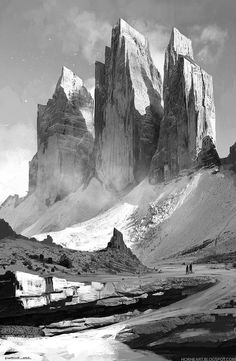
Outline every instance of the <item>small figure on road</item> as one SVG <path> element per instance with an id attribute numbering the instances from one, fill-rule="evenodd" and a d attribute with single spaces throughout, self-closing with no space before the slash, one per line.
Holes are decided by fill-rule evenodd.
<path id="1" fill-rule="evenodd" d="M 186 265 L 186 274 L 190 273 L 189 272 L 189 267 L 190 266 Z"/>
<path id="2" fill-rule="evenodd" d="M 192 273 L 192 262 L 189 266 L 189 272 Z"/>

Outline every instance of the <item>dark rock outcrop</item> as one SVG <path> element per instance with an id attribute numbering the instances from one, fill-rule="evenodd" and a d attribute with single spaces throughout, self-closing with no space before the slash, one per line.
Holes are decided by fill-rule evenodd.
<path id="1" fill-rule="evenodd" d="M 161 124 L 159 141 L 157 150 L 152 160 L 150 171 L 150 181 L 153 183 L 169 179 L 179 174 L 182 170 L 200 166 L 210 163 L 218 164 L 219 158 L 214 146 L 215 142 L 215 109 L 214 105 L 212 77 L 199 67 L 193 59 L 193 53 L 191 40 L 182 35 L 175 27 L 172 32 L 170 41 L 165 54 L 164 85 L 164 116 Z M 205 157 L 209 154 L 209 159 Z"/>
<path id="2" fill-rule="evenodd" d="M 4 219 L 0 219 L 0 239 L 2 239 L 6 237 L 15 237 L 16 235 L 16 234 L 10 226 Z"/>
<path id="3" fill-rule="evenodd" d="M 224 168 L 231 170 L 236 173 L 236 143 L 234 143 L 230 148 L 228 157 L 221 159 L 222 165 L 223 163 Z"/>
<path id="4" fill-rule="evenodd" d="M 108 244 L 107 248 L 123 252 L 127 252 L 128 248 L 125 244 L 123 238 L 123 234 L 115 228 L 114 227 L 113 234 L 113 235 L 109 243 Z"/>
<path id="5" fill-rule="evenodd" d="M 37 132 L 38 150 L 29 165 L 29 193 L 36 191 L 39 197 L 44 200 L 47 205 L 53 204 L 55 201 L 60 200 L 70 193 L 78 189 L 86 180 L 91 170 L 91 156 L 93 148 L 93 100 L 90 94 L 84 86 L 82 80 L 71 71 L 64 66 L 52 99 L 48 101 L 47 105 L 38 105 Z"/>
<path id="6" fill-rule="evenodd" d="M 236 339 L 234 329 L 236 324 L 234 315 L 229 313 L 221 314 L 217 314 L 217 310 L 211 313 L 203 313 L 181 314 L 177 316 L 154 320 L 152 322 L 142 321 L 132 326 L 128 326 L 119 332 L 116 339 L 127 344 L 133 348 L 147 349 L 158 354 L 173 356 L 179 355 L 184 356 L 220 355 L 225 354 L 235 355 L 235 343 Z"/>
<path id="7" fill-rule="evenodd" d="M 205 136 L 202 141 L 202 148 L 199 153 L 198 156 L 198 166 L 201 167 L 208 167 L 216 165 L 219 166 L 221 165 L 221 162 L 214 143 L 211 137 L 209 136 Z"/>
<path id="8" fill-rule="evenodd" d="M 96 173 L 98 178 L 108 187 L 117 191 L 121 191 L 129 185 L 140 181 L 148 174 L 150 163 L 156 148 L 159 134 L 159 127 L 163 112 L 161 104 L 161 77 L 152 60 L 146 38 L 126 23 L 124 20 L 120 19 L 118 24 L 112 30 L 111 48 L 106 47 L 105 56 L 105 64 L 97 62 L 95 73 L 96 78 L 95 99 L 95 143 Z"/>
<path id="9" fill-rule="evenodd" d="M 111 268 L 116 268 L 116 264 L 120 263 L 119 272 L 128 272 L 126 271 L 133 272 L 147 272 L 148 268 L 142 264 L 140 260 L 132 253 L 131 249 L 127 247 L 123 239 L 123 234 L 114 227 L 113 235 L 106 248 L 99 252 L 105 253 L 108 263 Z M 113 263 L 114 260 L 114 265 Z"/>
<path id="10" fill-rule="evenodd" d="M 230 148 L 229 159 L 229 161 L 230 163 L 235 165 L 236 163 L 236 143 L 234 143 Z"/>
<path id="11" fill-rule="evenodd" d="M 42 241 L 41 242 L 48 245 L 53 245 L 53 239 L 50 235 L 46 235 L 48 236 Z"/>

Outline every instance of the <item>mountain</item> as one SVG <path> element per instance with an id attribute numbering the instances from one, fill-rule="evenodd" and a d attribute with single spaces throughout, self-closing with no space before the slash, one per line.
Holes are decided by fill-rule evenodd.
<path id="1" fill-rule="evenodd" d="M 94 123 L 93 118 L 94 102 L 90 94 L 79 77 L 67 68 L 63 67 L 52 98 L 48 100 L 47 105 L 38 105 L 37 122 L 37 152 L 29 164 L 29 189 L 27 197 L 20 199 L 17 195 L 8 197 L 6 201 L 0 207 L 0 215 L 9 222 L 17 233 L 21 233 L 30 227 L 36 233 L 45 231 L 58 230 L 77 222 L 86 220 L 97 214 L 103 208 L 113 202 L 113 197 L 95 177 L 89 182 L 94 172 L 93 152 L 94 144 Z M 92 202 L 96 195 L 98 202 Z"/>
<path id="2" fill-rule="evenodd" d="M 193 52 L 191 40 L 182 35 L 176 28 L 174 28 L 165 54 L 164 81 L 164 115 L 161 124 L 159 141 L 157 150 L 152 161 L 150 173 L 150 181 L 155 182 L 169 179 L 179 174 L 182 170 L 194 167 L 220 163 L 218 155 L 215 149 L 215 110 L 213 94 L 213 84 L 212 77 L 199 67 L 193 59 Z M 211 157 L 207 159 L 205 149 Z"/>
<path id="3" fill-rule="evenodd" d="M 52 98 L 46 105 L 39 105 L 37 123 L 38 151 L 30 163 L 29 172 L 29 191 L 27 198 L 14 201 L 11 197 L 1 206 L 0 213 L 13 227 L 18 233 L 31 234 L 60 230 L 75 223 L 85 221 L 114 204 L 131 188 L 140 182 L 149 173 L 149 166 L 157 145 L 160 121 L 162 116 L 161 95 L 162 82 L 158 71 L 153 64 L 146 38 L 121 19 L 112 31 L 111 48 L 105 48 L 106 64 L 96 63 L 95 75 L 96 79 L 94 125 L 93 121 L 93 101 L 82 80 L 64 66 Z"/>
<path id="4" fill-rule="evenodd" d="M 95 125 L 96 175 L 106 186 L 117 191 L 124 190 L 127 186 L 137 184 L 148 174 L 150 163 L 158 142 L 160 123 L 163 113 L 161 102 L 162 83 L 160 74 L 153 64 L 147 39 L 126 23 L 121 18 L 112 31 L 111 48 L 106 47 L 105 56 L 105 64 L 96 62 L 95 74 L 96 78 L 95 99 Z"/>
<path id="5" fill-rule="evenodd" d="M 119 229 L 123 233 L 125 243 L 145 264 L 153 266 L 167 258 L 179 259 L 189 255 L 196 258 L 200 251 L 212 254 L 236 251 L 234 239 L 236 234 L 235 191 L 235 146 L 231 147 L 229 157 L 219 160 L 215 142 L 215 114 L 212 78 L 195 63 L 191 41 L 174 28 L 165 55 L 164 87 L 164 114 L 161 104 L 161 78 L 151 59 L 147 39 L 122 20 L 112 30 L 111 47 L 105 49 L 105 63 L 95 62 L 95 91 L 94 128 L 92 119 L 93 102 L 79 77 L 64 67 L 52 99 L 38 109 L 38 151 L 30 164 L 29 195 L 22 199 L 16 196 L 9 197 L 0 208 L 0 217 L 10 223 L 16 232 L 42 241 L 49 233 L 57 245 L 77 250 L 92 251 L 104 248 L 113 228 Z M 117 232 L 114 239 L 120 238 Z"/>
<path id="6" fill-rule="evenodd" d="M 37 153 L 30 163 L 29 170 L 29 193 L 36 192 L 39 199 L 44 201 L 47 206 L 51 205 L 77 189 L 83 184 L 91 171 L 90 166 L 90 159 L 93 149 L 93 100 L 90 94 L 84 86 L 82 80 L 71 71 L 64 66 L 62 72 L 57 84 L 53 97 L 44 105 L 38 105 L 37 130 L 37 136 L 38 148 Z"/>

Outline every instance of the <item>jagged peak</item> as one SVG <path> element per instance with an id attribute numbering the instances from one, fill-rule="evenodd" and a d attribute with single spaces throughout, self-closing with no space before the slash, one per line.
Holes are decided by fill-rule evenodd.
<path id="1" fill-rule="evenodd" d="M 124 242 L 123 238 L 123 234 L 118 230 L 115 227 L 113 230 L 113 235 L 109 243 L 108 244 L 107 248 L 110 249 L 114 249 L 122 251 L 127 251 L 128 249 Z"/>
<path id="2" fill-rule="evenodd" d="M 0 204 L 0 208 L 3 207 L 7 206 L 8 205 L 13 205 L 15 207 L 19 201 L 20 198 L 18 194 L 13 194 L 15 195 L 10 195 L 4 200 L 2 204 Z"/>
<path id="3" fill-rule="evenodd" d="M 46 107 L 46 105 L 38 104 L 37 105 L 37 110 L 39 114 L 43 113 Z"/>
<path id="4" fill-rule="evenodd" d="M 83 85 L 83 83 L 82 79 L 78 77 L 75 73 L 65 66 L 63 66 L 62 69 L 60 77 L 56 86 L 55 93 L 62 87 L 67 97 L 69 98 L 72 93 L 76 91 L 80 90 Z"/>
<path id="5" fill-rule="evenodd" d="M 127 38 L 131 37 L 136 39 L 144 46 L 148 44 L 146 37 L 135 29 L 123 19 L 121 18 L 119 18 L 118 22 L 114 27 L 113 29 L 118 29 L 119 35 Z"/>
<path id="6" fill-rule="evenodd" d="M 177 28 L 173 27 L 172 30 L 169 44 L 168 48 L 171 49 L 172 49 L 178 54 L 176 55 L 181 55 L 191 57 L 189 58 L 194 59 L 193 54 L 192 42 L 191 39 L 190 39 L 181 33 Z"/>
<path id="7" fill-rule="evenodd" d="M 16 236 L 16 234 L 11 227 L 4 219 L 0 219 L 0 239 L 2 239 L 6 237 L 9 237 Z"/>

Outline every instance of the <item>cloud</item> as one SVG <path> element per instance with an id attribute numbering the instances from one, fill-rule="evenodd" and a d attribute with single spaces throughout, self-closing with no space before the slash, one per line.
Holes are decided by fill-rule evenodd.
<path id="1" fill-rule="evenodd" d="M 31 103 L 29 104 L 32 106 L 30 114 L 35 114 L 35 119 L 36 117 L 37 109 L 36 104 L 40 103 L 41 104 L 46 104 L 49 98 L 51 98 L 53 93 L 54 93 L 56 81 L 56 78 L 54 82 L 48 77 L 46 80 L 43 76 L 40 80 L 40 78 L 31 78 L 26 84 L 24 88 L 22 88 L 21 98 L 23 101 L 28 100 L 26 101 Z M 27 109 L 29 108 L 28 106 Z"/>
<path id="2" fill-rule="evenodd" d="M 89 12 L 85 11 L 81 12 L 76 8 L 73 9 L 70 9 L 66 15 L 66 30 L 63 35 L 63 37 L 61 33 L 62 48 L 63 52 L 68 53 L 81 51 L 84 57 L 90 64 L 93 63 L 96 58 L 100 56 L 101 49 L 104 49 L 104 45 L 110 43 L 111 26 L 108 22 L 98 19 L 94 13 Z"/>
<path id="3" fill-rule="evenodd" d="M 49 50 L 56 45 L 64 55 L 72 55 L 76 53 L 81 54 L 91 65 L 97 58 L 101 56 L 101 49 L 110 42 L 111 24 L 107 21 L 98 18 L 94 12 L 90 12 L 85 10 L 81 11 L 78 6 L 71 7 L 61 3 L 57 6 L 57 0 L 52 0 L 48 3 L 44 3 L 33 9 L 28 10 L 24 16 L 24 17 L 29 24 L 30 30 L 34 35 L 40 48 L 43 50 Z"/>
<path id="4" fill-rule="evenodd" d="M 158 69 L 161 74 L 163 80 L 164 72 L 164 58 L 165 50 L 167 46 L 169 40 L 170 34 L 170 29 L 166 27 L 155 22 L 155 23 L 150 21 L 146 22 L 140 20 L 136 20 L 128 19 L 128 21 L 132 26 L 143 34 L 148 39 L 150 47 L 150 51 L 155 65 Z"/>
<path id="5" fill-rule="evenodd" d="M 36 145 L 36 133 L 34 125 L 27 110 L 28 104 L 23 101 L 10 87 L 5 87 L 0 90 L 0 202 L 4 200 L 8 195 L 18 193 L 21 195 L 25 195 L 28 185 L 28 162 L 35 151 Z"/>
<path id="6" fill-rule="evenodd" d="M 195 26 L 192 31 L 193 35 L 193 40 L 198 48 L 197 56 L 202 62 L 210 64 L 217 63 L 223 51 L 225 42 L 228 36 L 227 31 L 222 29 L 216 25 L 209 25 L 202 29 L 200 26 Z"/>
<path id="7" fill-rule="evenodd" d="M 13 150 L 5 153 L 3 158 L 0 153 L 0 204 L 10 195 L 18 194 L 22 196 L 26 195 L 28 187 L 28 166 L 29 152 L 22 150 L 18 150 L 17 152 Z"/>

